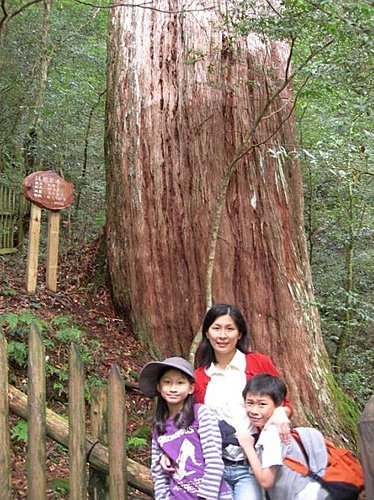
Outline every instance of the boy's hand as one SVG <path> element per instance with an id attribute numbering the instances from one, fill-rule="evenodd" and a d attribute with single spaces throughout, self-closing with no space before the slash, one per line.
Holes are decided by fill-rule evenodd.
<path id="1" fill-rule="evenodd" d="M 170 473 L 175 471 L 176 469 L 172 462 L 172 461 L 168 455 L 164 454 L 163 454 L 160 459 L 160 464 L 164 472 L 168 472 Z"/>
<path id="2" fill-rule="evenodd" d="M 236 436 L 238 440 L 240 445 L 243 449 L 243 450 L 254 447 L 254 438 L 249 431 L 242 431 L 236 433 Z"/>
<path id="3" fill-rule="evenodd" d="M 281 441 L 285 444 L 289 444 L 291 438 L 290 429 L 290 421 L 288 417 L 284 406 L 279 406 L 274 409 L 273 413 L 266 423 L 265 427 L 263 428 L 267 428 L 271 423 L 277 427 Z"/>

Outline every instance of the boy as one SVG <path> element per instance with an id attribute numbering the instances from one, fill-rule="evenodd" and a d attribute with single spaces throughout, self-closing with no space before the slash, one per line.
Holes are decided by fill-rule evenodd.
<path id="1" fill-rule="evenodd" d="M 258 430 L 259 436 L 256 445 L 254 437 L 248 432 L 237 433 L 237 438 L 247 457 L 254 474 L 260 485 L 266 489 L 267 497 L 271 500 L 326 500 L 332 497 L 321 487 L 319 483 L 292 470 L 283 464 L 284 457 L 290 456 L 307 465 L 306 459 L 300 447 L 293 437 L 288 445 L 281 442 L 278 431 L 274 425 L 265 426 L 275 407 L 283 406 L 287 391 L 284 382 L 277 377 L 264 373 L 253 377 L 247 383 L 243 391 L 244 404 L 252 425 Z M 322 463 L 315 472 L 321 474 L 327 465 L 327 452 L 325 457 L 321 449 Z M 321 462 L 318 450 L 317 463 Z M 315 428 L 313 432 L 320 433 Z"/>

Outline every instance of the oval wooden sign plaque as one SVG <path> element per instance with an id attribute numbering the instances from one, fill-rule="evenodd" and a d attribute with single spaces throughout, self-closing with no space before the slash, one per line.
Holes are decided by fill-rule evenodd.
<path id="1" fill-rule="evenodd" d="M 24 196 L 29 200 L 41 207 L 53 210 L 60 210 L 70 205 L 74 199 L 73 188 L 74 190 L 74 185 L 65 181 L 64 179 L 54 172 L 49 170 L 50 171 L 43 171 L 33 172 L 24 179 L 23 184 L 23 188 Z"/>

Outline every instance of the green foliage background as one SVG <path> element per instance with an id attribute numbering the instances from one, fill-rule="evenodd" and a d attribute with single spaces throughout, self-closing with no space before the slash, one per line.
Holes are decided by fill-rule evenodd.
<path id="1" fill-rule="evenodd" d="M 81 241 L 93 237 L 105 221 L 105 174 L 103 150 L 105 93 L 106 87 L 106 38 L 108 10 L 84 6 L 72 0 L 54 0 L 51 5 L 48 29 L 48 42 L 44 52 L 49 59 L 48 73 L 41 120 L 39 141 L 34 152 L 41 170 L 53 169 L 75 185 L 76 201 L 71 212 L 62 211 L 62 217 L 69 217 L 70 238 Z M 0 64 L 0 87 L 1 109 L 0 114 L 3 125 L 0 129 L 0 168 L 2 180 L 20 186 L 25 175 L 25 144 L 36 113 L 36 98 L 38 87 L 37 71 L 43 49 L 40 38 L 40 28 L 43 12 L 43 2 L 32 5 L 11 19 L 1 33 Z M 26 3 L 17 0 L 9 5 L 9 12 Z"/>
<path id="2" fill-rule="evenodd" d="M 323 334 L 338 380 L 362 408 L 373 391 L 374 336 L 373 331 L 373 215 L 372 211 L 373 155 L 373 136 L 371 104 L 373 100 L 373 7 L 368 1 L 290 0 L 272 3 L 271 15 L 255 16 L 254 1 L 235 0 L 225 21 L 234 37 L 255 30 L 261 37 L 287 41 L 292 47 L 292 67 L 297 68 L 311 54 L 325 47 L 298 72 L 293 84 L 295 92 L 299 148 L 280 152 L 298 159 L 304 175 L 305 210 L 305 226 L 316 296 L 321 316 Z M 71 0 L 54 0 L 51 4 L 46 55 L 49 59 L 47 82 L 44 98 L 39 140 L 35 153 L 42 169 L 53 169 L 75 184 L 77 197 L 72 209 L 63 212 L 67 224 L 62 224 L 65 250 L 95 237 L 105 222 L 105 169 L 103 152 L 106 75 L 106 46 L 108 11 Z M 0 169 L 2 182 L 20 186 L 25 174 L 25 144 L 36 113 L 37 75 L 42 50 L 40 32 L 44 3 L 38 2 L 11 18 L 1 32 L 0 61 Z M 15 0 L 7 6 L 12 13 L 26 2 Z M 339 360 L 336 349 L 343 341 L 343 357 Z"/>

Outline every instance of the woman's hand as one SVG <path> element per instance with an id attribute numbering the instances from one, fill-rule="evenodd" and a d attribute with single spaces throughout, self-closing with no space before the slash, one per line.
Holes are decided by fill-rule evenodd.
<path id="1" fill-rule="evenodd" d="M 274 409 L 273 413 L 267 422 L 264 428 L 267 428 L 271 423 L 277 427 L 281 441 L 287 445 L 290 441 L 291 436 L 290 429 L 290 421 L 288 415 L 288 408 L 283 406 L 279 406 Z"/>
<path id="2" fill-rule="evenodd" d="M 175 472 L 175 467 L 172 462 L 172 461 L 168 455 L 164 454 L 163 454 L 160 459 L 160 464 L 164 472 L 169 472 L 167 473 Z"/>
<path id="3" fill-rule="evenodd" d="M 243 450 L 254 447 L 254 438 L 250 433 L 249 431 L 243 431 L 235 433 L 238 440 L 240 445 L 243 449 Z"/>

